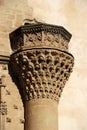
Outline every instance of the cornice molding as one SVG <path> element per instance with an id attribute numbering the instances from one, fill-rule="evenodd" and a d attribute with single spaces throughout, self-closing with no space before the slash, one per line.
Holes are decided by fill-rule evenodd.
<path id="1" fill-rule="evenodd" d="M 70 40 L 72 35 L 64 28 L 65 27 L 54 25 L 42 23 L 38 23 L 40 24 L 26 25 L 24 25 L 20 27 L 11 33 L 10 33 L 9 37 L 10 35 L 10 39 L 12 39 L 12 38 L 24 33 L 26 33 L 39 32 L 44 31 L 52 33 L 59 34 L 63 35 L 69 42 Z"/>
<path id="2" fill-rule="evenodd" d="M 10 57 L 11 56 L 0 55 L 0 63 L 8 64 Z"/>

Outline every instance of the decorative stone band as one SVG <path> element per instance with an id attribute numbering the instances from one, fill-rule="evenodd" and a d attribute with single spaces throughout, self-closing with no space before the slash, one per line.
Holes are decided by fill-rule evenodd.
<path id="1" fill-rule="evenodd" d="M 10 59 L 10 63 L 11 73 L 14 74 L 16 84 L 18 82 L 20 83 L 19 88 L 22 94 L 22 98 L 25 98 L 22 100 L 29 100 L 41 98 L 49 98 L 54 100 L 59 101 L 59 97 L 61 96 L 61 91 L 62 93 L 65 84 L 69 77 L 73 67 L 74 61 L 74 59 L 72 55 L 66 52 L 51 48 L 37 48 L 29 49 L 30 48 L 19 51 L 18 51 L 11 55 Z"/>
<path id="2" fill-rule="evenodd" d="M 29 46 L 29 48 L 36 47 L 50 47 L 48 46 L 55 48 L 57 48 L 64 51 L 68 51 L 68 42 L 69 42 L 71 38 L 71 34 L 64 28 L 60 26 L 58 26 L 47 24 L 40 23 L 38 24 L 28 25 L 24 25 L 20 27 L 16 30 L 10 34 L 10 38 L 11 46 L 12 50 L 15 51 L 19 50 L 20 48 L 24 48 L 25 46 L 25 48 Z"/>

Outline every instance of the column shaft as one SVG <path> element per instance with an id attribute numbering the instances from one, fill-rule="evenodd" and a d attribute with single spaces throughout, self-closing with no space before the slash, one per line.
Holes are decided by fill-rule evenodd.
<path id="1" fill-rule="evenodd" d="M 25 124 L 26 128 L 24 129 L 29 130 L 58 130 L 58 106 L 57 102 L 50 99 L 41 99 L 35 100 L 36 99 L 26 102 L 26 113 L 25 117 L 26 121 L 26 126 Z"/>

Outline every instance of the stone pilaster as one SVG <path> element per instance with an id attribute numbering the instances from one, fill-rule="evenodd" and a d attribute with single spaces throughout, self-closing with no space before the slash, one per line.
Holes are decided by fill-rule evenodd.
<path id="1" fill-rule="evenodd" d="M 3 96 L 4 98 L 3 93 L 3 92 L 6 86 L 5 82 L 6 76 L 5 72 L 6 72 L 9 60 L 9 57 L 7 56 L 0 55 L 0 130 L 5 130 L 5 124 L 7 112 L 7 103 L 4 99 Z"/>
<path id="2" fill-rule="evenodd" d="M 68 52 L 68 44 L 71 37 L 71 34 L 61 26 L 49 25 L 50 24 L 41 23 L 34 21 L 37 23 L 29 23 L 22 26 L 10 34 L 11 47 L 13 51 L 13 53 L 10 57 L 10 61 L 9 66 L 10 73 L 14 81 L 17 85 L 21 95 L 24 104 L 25 110 L 25 130 L 58 130 L 58 122 L 57 117 L 58 119 L 57 106 L 58 102 L 66 82 L 68 79 L 72 71 L 74 59 L 72 55 Z"/>

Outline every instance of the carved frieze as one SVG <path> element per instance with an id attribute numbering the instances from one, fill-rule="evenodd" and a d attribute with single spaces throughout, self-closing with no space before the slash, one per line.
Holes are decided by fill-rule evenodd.
<path id="1" fill-rule="evenodd" d="M 10 34 L 11 47 L 13 51 L 16 51 L 20 49 L 26 47 L 24 48 L 29 47 L 29 48 L 36 47 L 49 47 L 58 48 L 59 50 L 68 51 L 68 44 L 71 37 L 71 34 L 64 28 L 60 26 L 53 25 L 40 23 L 41 24 L 28 25 L 24 25 L 20 27 L 16 30 Z"/>
<path id="2" fill-rule="evenodd" d="M 57 48 L 61 50 L 68 51 L 68 40 L 65 39 L 61 34 L 57 34 L 44 32 L 40 32 L 38 33 L 34 33 L 26 34 L 28 33 L 24 34 L 24 46 L 26 47 L 30 46 L 28 47 L 52 47 Z"/>

